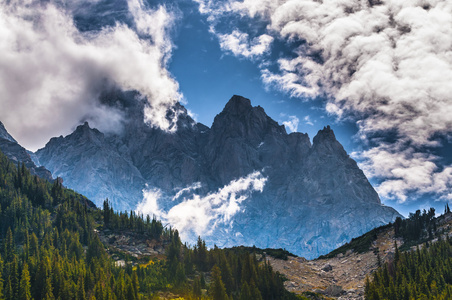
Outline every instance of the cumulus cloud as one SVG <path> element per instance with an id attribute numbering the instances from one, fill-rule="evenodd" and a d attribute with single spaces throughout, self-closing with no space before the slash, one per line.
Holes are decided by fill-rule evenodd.
<path id="1" fill-rule="evenodd" d="M 412 148 L 398 147 L 388 144 L 384 144 L 358 154 L 358 157 L 364 160 L 361 165 L 366 173 L 376 178 L 380 178 L 384 181 L 376 187 L 380 196 L 391 199 L 396 199 L 400 202 L 404 202 L 408 199 L 407 194 L 412 194 L 416 195 L 428 193 L 433 194 L 438 194 L 440 199 L 445 200 L 452 200 L 452 166 L 439 167 L 436 162 L 440 158 L 431 154 L 425 153 L 421 153 Z"/>
<path id="2" fill-rule="evenodd" d="M 164 117 L 168 108 L 180 99 L 177 83 L 166 68 L 172 47 L 169 32 L 174 22 L 174 16 L 163 6 L 153 9 L 148 9 L 141 0 L 128 0 L 129 10 L 135 23 L 135 29 L 121 23 L 97 31 L 81 32 L 76 27 L 70 10 L 65 10 L 58 3 L 51 1 L 43 3 L 39 1 L 5 1 L 0 4 L 0 81 L 1 107 L 0 118 L 15 137 L 25 146 L 31 149 L 36 149 L 52 136 L 69 133 L 82 120 L 90 120 L 92 125 L 106 131 L 119 129 L 123 117 L 121 111 L 101 105 L 98 100 L 100 93 L 107 88 L 114 86 L 126 90 L 138 90 L 149 102 L 146 112 L 146 121 L 156 126 L 166 129 L 170 127 L 170 122 Z"/>
<path id="3" fill-rule="evenodd" d="M 204 196 L 196 194 L 190 192 L 200 187 L 199 182 L 178 192 L 174 198 L 179 198 L 184 194 L 189 194 L 180 203 L 176 204 L 167 210 L 167 212 L 162 213 L 158 205 L 158 199 L 163 199 L 160 190 L 150 189 L 143 191 L 144 195 L 143 202 L 137 206 L 137 212 L 145 214 L 153 214 L 158 216 L 179 230 L 182 238 L 186 241 L 193 237 L 195 238 L 200 235 L 210 235 L 216 227 L 221 224 L 230 224 L 233 216 L 241 210 L 240 204 L 244 201 L 254 192 L 262 192 L 267 179 L 260 172 L 256 171 L 245 177 L 232 181 L 227 185 L 217 191 Z"/>
<path id="4" fill-rule="evenodd" d="M 261 56 L 265 53 L 269 51 L 269 48 L 274 38 L 266 34 L 261 35 L 250 40 L 249 35 L 238 30 L 234 30 L 229 34 L 218 34 L 219 41 L 221 46 L 222 50 L 230 52 L 236 56 L 242 56 L 246 58 L 255 58 Z"/>
<path id="5" fill-rule="evenodd" d="M 162 192 L 160 189 L 156 188 L 152 188 L 148 186 L 146 186 L 146 188 L 142 190 L 143 194 L 143 201 L 137 205 L 136 212 L 141 213 L 144 215 L 157 216 L 155 217 L 161 218 L 165 215 L 164 214 L 160 209 L 158 204 L 158 200 L 162 198 Z"/>
<path id="6" fill-rule="evenodd" d="M 299 120 L 296 116 L 288 116 L 289 120 L 283 122 L 283 124 L 286 128 L 290 130 L 290 132 L 296 132 L 298 130 Z"/>
<path id="7" fill-rule="evenodd" d="M 441 166 L 437 157 L 429 154 L 425 149 L 442 146 L 437 137 L 446 136 L 452 132 L 452 48 L 452 2 L 436 0 L 397 1 L 393 0 L 373 1 L 341 1 L 255 0 L 215 2 L 199 0 L 202 13 L 209 14 L 212 27 L 229 17 L 246 19 L 257 18 L 266 22 L 266 34 L 285 42 L 292 51 L 292 55 L 283 56 L 271 67 L 261 66 L 263 83 L 286 92 L 293 97 L 308 98 L 322 96 L 326 98 L 326 110 L 340 119 L 356 119 L 359 130 L 358 135 L 371 149 L 362 153 L 363 165 L 368 173 L 382 180 L 379 190 L 382 196 L 395 197 L 403 201 L 411 190 L 420 195 L 431 191 L 443 197 L 449 197 L 448 191 L 442 188 L 447 181 L 450 188 L 451 179 L 447 179 L 451 166 Z M 251 35 L 253 28 L 239 28 Z M 381 139 L 389 135 L 390 139 Z"/>

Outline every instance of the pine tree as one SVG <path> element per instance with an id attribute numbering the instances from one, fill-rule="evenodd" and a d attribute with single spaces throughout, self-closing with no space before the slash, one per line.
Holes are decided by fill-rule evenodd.
<path id="1" fill-rule="evenodd" d="M 194 279 L 193 286 L 193 294 L 196 299 L 200 299 L 198 298 L 201 297 L 202 293 L 200 280 L 199 277 L 197 277 Z"/>
<path id="2" fill-rule="evenodd" d="M 11 281 L 12 280 L 8 279 L 5 289 L 5 299 L 8 300 L 12 300 L 16 299 L 14 297 L 13 289 L 12 286 Z"/>
<path id="3" fill-rule="evenodd" d="M 82 300 L 86 299 L 85 292 L 85 287 L 83 277 L 80 275 L 78 279 L 77 286 L 76 300 Z"/>
<path id="4" fill-rule="evenodd" d="M 19 288 L 19 273 L 18 266 L 17 255 L 14 255 L 14 257 L 12 263 L 10 263 L 10 274 L 12 290 L 12 295 L 14 299 L 17 299 L 18 298 Z"/>
<path id="5" fill-rule="evenodd" d="M 250 288 L 251 294 L 251 299 L 256 300 L 262 300 L 262 296 L 254 281 L 253 279 L 251 282 Z"/>
<path id="6" fill-rule="evenodd" d="M 0 300 L 4 300 L 3 287 L 3 276 L 2 278 L 3 274 L 3 261 L 1 255 L 0 256 Z"/>
<path id="7" fill-rule="evenodd" d="M 110 227 L 110 208 L 108 198 L 103 202 L 103 214 L 105 227 L 108 228 Z"/>
<path id="8" fill-rule="evenodd" d="M 132 276 L 132 283 L 133 291 L 135 299 L 139 299 L 139 295 L 138 297 L 139 291 L 139 282 L 138 278 L 137 273 L 136 271 L 133 271 Z"/>
<path id="9" fill-rule="evenodd" d="M 30 276 L 27 263 L 25 263 L 22 270 L 21 278 L 20 283 L 19 296 L 21 300 L 28 300 L 32 299 L 31 294 L 31 289 Z"/>
<path id="10" fill-rule="evenodd" d="M 43 292 L 43 300 L 54 300 L 55 298 L 53 293 L 53 289 L 50 276 L 46 278 L 44 289 Z"/>
<path id="11" fill-rule="evenodd" d="M 205 278 L 203 273 L 201 271 L 200 281 L 200 285 L 201 289 L 206 289 L 206 283 Z"/>
<path id="12" fill-rule="evenodd" d="M 5 241 L 4 244 L 4 253 L 5 261 L 7 262 L 11 262 L 13 259 L 14 254 L 15 250 L 13 236 L 12 231 L 10 227 L 8 227 L 8 228 Z"/>
<path id="13" fill-rule="evenodd" d="M 212 270 L 212 284 L 210 288 L 210 293 L 212 298 L 216 300 L 227 300 L 229 299 L 226 293 L 226 290 L 221 278 L 221 272 L 218 266 L 216 265 L 215 265 Z"/>
<path id="14" fill-rule="evenodd" d="M 251 292 L 247 283 L 245 281 L 242 286 L 241 292 L 240 295 L 240 300 L 245 300 L 252 299 Z"/>

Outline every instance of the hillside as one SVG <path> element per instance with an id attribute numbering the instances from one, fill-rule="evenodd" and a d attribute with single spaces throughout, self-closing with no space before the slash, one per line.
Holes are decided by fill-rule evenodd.
<path id="1" fill-rule="evenodd" d="M 427 211 L 418 211 L 405 220 L 399 219 L 394 223 L 377 228 L 355 239 L 326 255 L 314 260 L 307 260 L 303 258 L 289 256 L 287 260 L 269 258 L 270 264 L 278 271 L 285 275 L 288 280 L 284 283 L 288 290 L 296 293 L 315 292 L 337 299 L 364 299 L 366 290 L 366 278 L 369 277 L 371 283 L 374 277 L 374 273 L 378 270 L 379 274 L 385 270 L 385 265 L 394 267 L 394 263 L 397 253 L 415 253 L 417 249 L 426 250 L 429 245 L 436 244 L 438 240 L 442 243 L 452 235 L 452 215 L 450 211 L 434 219 L 434 210 Z M 442 268 L 432 266 L 432 272 L 442 272 Z M 451 277 L 444 276 L 448 284 L 452 284 Z M 413 265 L 420 273 L 421 263 Z M 376 285 L 374 289 L 384 290 L 384 286 Z M 420 288 L 420 284 L 413 282 L 411 286 Z M 378 298 L 373 296 L 369 299 L 384 299 L 385 295 Z M 448 240 L 449 246 L 442 244 L 442 248 L 452 247 Z M 447 254 L 442 260 L 449 258 L 452 254 Z M 405 299 L 397 296 L 392 299 Z M 426 251 L 421 254 L 427 256 Z M 430 280 L 428 286 L 432 285 Z"/>

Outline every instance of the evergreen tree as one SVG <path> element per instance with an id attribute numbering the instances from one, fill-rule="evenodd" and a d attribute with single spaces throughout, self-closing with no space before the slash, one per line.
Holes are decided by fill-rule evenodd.
<path id="1" fill-rule="evenodd" d="M 1 255 L 0 256 L 0 300 L 4 300 L 3 287 L 3 282 L 4 284 L 3 277 L 3 261 Z"/>
<path id="2" fill-rule="evenodd" d="M 31 295 L 31 291 L 30 276 L 28 266 L 26 262 L 23 266 L 20 283 L 19 294 L 19 299 L 24 300 L 28 300 L 32 299 Z"/>
<path id="3" fill-rule="evenodd" d="M 251 299 L 256 300 L 262 300 L 262 296 L 254 281 L 251 281 L 250 289 L 251 293 Z"/>
<path id="4" fill-rule="evenodd" d="M 42 298 L 44 300 L 54 300 L 55 298 L 53 294 L 53 289 L 50 276 L 49 278 L 48 276 L 45 281 L 45 284 L 43 288 L 42 295 L 43 295 Z"/>
<path id="5" fill-rule="evenodd" d="M 19 274 L 17 257 L 18 256 L 14 255 L 13 260 L 10 264 L 10 274 L 9 276 L 11 280 L 12 291 L 12 295 L 14 299 L 17 299 L 18 298 L 19 288 Z"/>
<path id="6" fill-rule="evenodd" d="M 8 300 L 15 300 L 12 286 L 10 278 L 9 280 L 8 278 L 7 283 L 5 289 L 5 299 Z"/>
<path id="7" fill-rule="evenodd" d="M 212 270 L 212 281 L 210 289 L 210 293 L 212 298 L 216 300 L 227 300 L 229 299 L 226 293 L 226 289 L 223 282 L 222 281 L 221 276 L 221 272 L 218 266 L 215 265 Z"/>
<path id="8" fill-rule="evenodd" d="M 202 294 L 201 285 L 199 277 L 197 277 L 194 279 L 193 286 L 193 294 L 196 300 L 200 298 Z"/>
<path id="9" fill-rule="evenodd" d="M 240 295 L 240 300 L 247 300 L 252 299 L 252 297 L 251 292 L 247 283 L 248 282 L 244 282 L 244 285 L 243 283 Z"/>

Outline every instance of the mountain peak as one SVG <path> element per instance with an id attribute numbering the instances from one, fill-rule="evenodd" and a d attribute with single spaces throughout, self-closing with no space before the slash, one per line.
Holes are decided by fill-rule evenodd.
<path id="1" fill-rule="evenodd" d="M 215 117 L 212 128 L 216 136 L 224 138 L 229 137 L 246 137 L 248 141 L 259 144 L 263 139 L 265 135 L 270 134 L 278 135 L 282 134 L 287 135 L 284 126 L 280 125 L 266 114 L 263 108 L 259 106 L 253 107 L 250 100 L 241 96 L 234 95 L 226 104 L 222 112 Z"/>
<path id="2" fill-rule="evenodd" d="M 92 133 L 99 134 L 103 135 L 102 134 L 99 130 L 95 128 L 91 128 L 87 120 L 82 124 L 77 126 L 76 131 L 75 129 L 74 133 L 88 134 L 94 132 Z"/>
<path id="3" fill-rule="evenodd" d="M 248 111 L 253 108 L 250 100 L 244 97 L 238 95 L 234 95 L 227 103 L 224 108 L 222 112 L 227 112 L 235 115 L 239 115 L 244 113 L 244 112 Z"/>
<path id="4" fill-rule="evenodd" d="M 0 138 L 2 138 L 14 143 L 18 143 L 17 142 L 8 132 L 1 121 L 0 122 Z"/>
<path id="5" fill-rule="evenodd" d="M 79 125 L 78 125 L 76 130 L 86 130 L 91 129 L 89 125 L 88 121 L 85 121 L 83 124 Z"/>
<path id="6" fill-rule="evenodd" d="M 324 129 L 318 131 L 317 135 L 314 137 L 313 142 L 315 144 L 320 143 L 326 141 L 336 141 L 336 138 L 334 133 L 329 124 L 327 126 L 323 128 Z"/>

